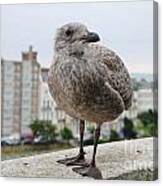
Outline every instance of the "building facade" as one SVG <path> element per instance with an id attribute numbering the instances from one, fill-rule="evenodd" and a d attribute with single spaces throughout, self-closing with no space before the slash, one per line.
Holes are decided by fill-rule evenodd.
<path id="1" fill-rule="evenodd" d="M 78 131 L 79 126 L 78 124 L 78 120 L 74 119 L 69 116 L 62 110 L 58 107 L 51 95 L 49 90 L 48 83 L 48 68 L 42 68 L 41 71 L 41 87 L 40 112 L 40 120 L 46 120 L 50 121 L 57 126 L 58 131 L 65 127 L 65 126 L 72 130 L 74 136 L 76 136 L 79 130 Z"/>
<path id="2" fill-rule="evenodd" d="M 79 120 L 75 118 L 72 118 L 59 108 L 50 94 L 47 81 L 48 81 L 48 68 L 41 68 L 41 67 L 37 60 L 37 52 L 33 51 L 32 46 L 30 46 L 28 51 L 22 53 L 22 61 L 7 60 L 3 59 L 1 61 L 1 128 L 2 136 L 19 136 L 31 134 L 29 124 L 33 121 L 37 119 L 50 121 L 57 126 L 58 130 L 62 129 L 65 126 L 71 129 L 75 137 L 79 136 Z M 132 106 L 129 110 L 124 112 L 119 118 L 111 122 L 107 123 L 107 122 L 102 125 L 102 133 L 107 135 L 107 131 L 113 128 L 117 131 L 120 132 L 124 125 L 123 120 L 125 116 L 133 120 L 137 118 L 138 113 L 149 110 L 149 109 L 153 109 L 153 92 L 151 87 L 145 80 L 141 80 L 142 87 L 134 91 L 133 97 Z M 92 125 L 88 122 L 87 126 Z"/>
<path id="3" fill-rule="evenodd" d="M 152 110 L 154 109 L 153 106 L 154 106 L 153 99 L 153 90 L 150 88 L 146 89 L 148 88 L 144 89 L 140 89 L 137 93 L 137 101 L 138 107 L 137 105 L 138 109 L 138 113 L 140 113 L 146 111 L 150 109 Z"/>
<path id="4" fill-rule="evenodd" d="M 33 120 L 38 119 L 39 115 L 40 91 L 40 79 L 41 69 L 40 65 L 37 61 L 37 52 L 33 51 L 31 45 L 28 52 L 22 52 L 22 60 L 20 61 L 7 60 L 3 59 L 1 61 L 1 110 L 1 126 L 2 136 L 11 136 L 15 135 L 16 136 L 25 135 L 31 133 L 30 128 L 29 130 L 29 125 Z"/>

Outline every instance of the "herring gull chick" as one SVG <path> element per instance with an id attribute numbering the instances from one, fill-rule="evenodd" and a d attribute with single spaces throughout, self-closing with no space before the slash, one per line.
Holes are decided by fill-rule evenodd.
<path id="1" fill-rule="evenodd" d="M 117 118 L 123 111 L 128 109 L 131 105 L 132 94 L 131 81 L 129 74 L 120 57 L 116 53 L 109 49 L 96 43 L 100 40 L 99 36 L 95 33 L 89 31 L 85 25 L 78 23 L 70 23 L 63 26 L 57 30 L 55 41 L 54 56 L 53 62 L 49 71 L 49 81 L 48 81 L 51 94 L 59 107 L 72 117 L 80 119 L 80 150 L 78 156 L 58 161 L 67 165 L 83 165 L 82 167 L 74 169 L 81 174 L 90 176 L 97 170 L 95 160 L 97 145 L 100 135 L 100 129 L 103 122 L 111 121 Z M 84 122 L 85 120 L 96 123 L 97 125 L 94 138 L 94 148 L 92 160 L 89 165 L 85 162 L 84 155 L 83 144 Z"/>

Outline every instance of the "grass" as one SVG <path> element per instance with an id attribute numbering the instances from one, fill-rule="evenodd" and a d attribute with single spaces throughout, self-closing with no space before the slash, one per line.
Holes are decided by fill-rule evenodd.
<path id="1" fill-rule="evenodd" d="M 43 153 L 52 152 L 53 152 L 66 149 L 72 148 L 72 146 L 68 144 L 48 144 L 44 145 L 19 145 L 7 146 L 1 147 L 1 160 L 5 160 L 17 158 L 23 157 L 30 156 Z"/>

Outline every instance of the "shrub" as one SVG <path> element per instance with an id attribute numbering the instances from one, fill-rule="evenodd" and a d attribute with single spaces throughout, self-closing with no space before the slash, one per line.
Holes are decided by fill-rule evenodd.
<path id="1" fill-rule="evenodd" d="M 63 140 L 65 140 L 69 142 L 69 140 L 70 140 L 74 138 L 73 135 L 72 131 L 70 129 L 66 127 L 64 127 L 64 128 L 60 130 L 60 134 Z"/>

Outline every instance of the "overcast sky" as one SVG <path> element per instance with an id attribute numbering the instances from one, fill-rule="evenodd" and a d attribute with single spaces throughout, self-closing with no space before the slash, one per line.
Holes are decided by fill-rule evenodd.
<path id="1" fill-rule="evenodd" d="M 153 44 L 152 35 L 153 35 L 152 20 L 153 16 L 152 11 L 153 10 L 152 1 L 137 1 L 133 2 L 116 2 L 94 3 L 77 3 L 43 4 L 9 5 L 5 5 L 1 6 L 1 50 L 2 56 L 6 59 L 21 60 L 21 50 L 27 50 L 29 45 L 33 45 L 35 50 L 38 51 L 38 60 L 42 66 L 47 67 L 49 66 L 52 60 L 53 52 L 54 39 L 56 28 L 69 22 L 80 22 L 86 24 L 89 29 L 99 33 L 101 39 L 101 43 L 117 52 L 121 57 L 131 72 L 152 73 L 153 63 L 153 49 L 152 42 Z"/>

